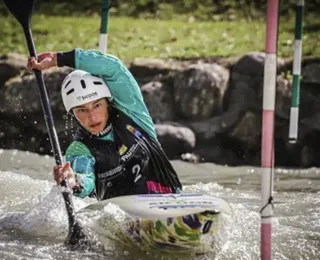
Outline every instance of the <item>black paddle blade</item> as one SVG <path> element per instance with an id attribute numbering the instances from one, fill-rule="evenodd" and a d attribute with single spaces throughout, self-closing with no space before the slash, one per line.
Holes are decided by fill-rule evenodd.
<path id="1" fill-rule="evenodd" d="M 99 252 L 103 253 L 105 249 L 104 250 L 104 246 L 93 233 L 91 233 L 90 229 L 85 228 L 81 227 L 77 221 L 73 226 L 69 228 L 69 233 L 67 238 L 65 241 L 65 245 L 71 250 L 77 250 L 77 251 L 81 250 L 88 251 Z"/>
<path id="2" fill-rule="evenodd" d="M 87 249 L 91 248 L 91 242 L 89 238 L 87 233 L 82 226 L 80 226 L 78 222 L 75 222 L 72 227 L 70 227 L 68 236 L 65 242 L 65 244 L 69 246 L 73 249 L 78 249 L 80 248 Z"/>
<path id="3" fill-rule="evenodd" d="M 29 29 L 30 27 L 31 16 L 32 16 L 34 5 L 35 0 L 4 0 L 4 2 L 7 7 L 19 22 L 24 29 Z"/>
<path id="4" fill-rule="evenodd" d="M 76 217 L 71 193 L 67 191 L 62 191 L 62 195 L 64 199 L 68 215 L 69 229 L 69 231 L 68 236 L 65 242 L 65 244 L 69 245 L 76 248 L 79 247 L 90 247 L 90 239 L 88 238 L 84 229 L 79 223 L 76 219 Z M 65 182 L 63 182 L 62 186 L 67 186 Z"/>

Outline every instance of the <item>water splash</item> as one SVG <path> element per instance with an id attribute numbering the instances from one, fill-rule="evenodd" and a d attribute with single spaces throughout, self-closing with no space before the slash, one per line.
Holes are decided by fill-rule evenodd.
<path id="1" fill-rule="evenodd" d="M 74 116 L 69 113 L 68 113 L 64 115 L 63 118 L 65 121 L 65 132 L 64 132 L 66 136 L 74 134 Z"/>

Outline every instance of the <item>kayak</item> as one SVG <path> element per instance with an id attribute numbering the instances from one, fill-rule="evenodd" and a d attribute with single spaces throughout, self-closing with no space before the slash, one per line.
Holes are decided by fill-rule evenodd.
<path id="1" fill-rule="evenodd" d="M 80 215 L 86 215 L 87 221 L 91 221 L 90 226 L 100 237 L 110 238 L 130 247 L 137 247 L 145 251 L 157 250 L 163 252 L 189 253 L 198 254 L 204 254 L 210 251 L 216 251 L 221 247 L 225 240 L 226 227 L 231 225 L 233 212 L 230 204 L 226 201 L 220 198 L 205 194 L 196 194 L 182 193 L 180 194 L 153 194 L 137 195 L 118 197 L 92 204 L 78 212 Z"/>

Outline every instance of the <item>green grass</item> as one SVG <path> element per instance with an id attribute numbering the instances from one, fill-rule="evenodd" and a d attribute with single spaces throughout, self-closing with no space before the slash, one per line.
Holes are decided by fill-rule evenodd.
<path id="1" fill-rule="evenodd" d="M 252 51 L 264 51 L 265 45 L 265 32 L 266 26 L 264 21 L 253 21 L 249 22 L 244 20 L 215 22 L 210 21 L 204 22 L 195 22 L 179 19 L 167 21 L 161 20 L 146 20 L 111 16 L 109 20 L 109 35 L 108 52 L 118 56 L 126 61 L 130 61 L 136 57 L 149 57 L 168 58 L 172 57 L 187 58 L 196 57 L 231 56 L 240 55 Z M 48 51 L 67 50 L 77 47 L 84 48 L 98 48 L 100 16 L 88 17 L 63 17 L 39 15 L 34 15 L 32 22 L 32 29 L 35 43 L 38 52 Z M 20 26 L 12 17 L 0 17 L 1 29 L 0 53 L 16 52 L 27 55 L 27 50 L 23 33 Z M 310 15 L 305 20 L 305 27 L 303 43 L 303 56 L 320 57 L 320 18 Z M 294 27 L 294 16 L 290 19 L 282 19 L 280 23 L 278 47 L 278 55 L 282 57 L 292 57 L 293 53 Z"/>

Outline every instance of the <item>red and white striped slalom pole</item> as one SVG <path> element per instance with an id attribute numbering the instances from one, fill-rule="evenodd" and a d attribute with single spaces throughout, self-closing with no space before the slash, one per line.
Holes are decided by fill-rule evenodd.
<path id="1" fill-rule="evenodd" d="M 262 140 L 261 161 L 261 191 L 262 207 L 260 212 L 261 216 L 261 260 L 272 260 L 272 226 L 273 206 L 272 201 L 274 165 L 274 113 L 275 105 L 276 83 L 277 61 L 277 46 L 278 24 L 278 14 L 279 0 L 268 0 L 266 36 L 265 47 L 266 52 L 264 68 L 263 102 Z"/>

